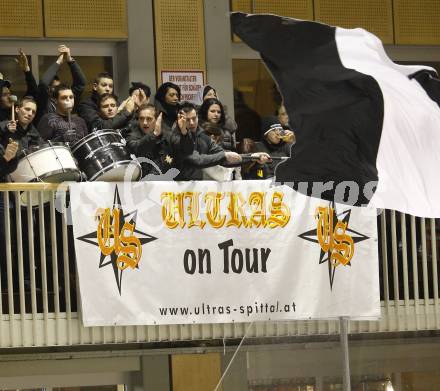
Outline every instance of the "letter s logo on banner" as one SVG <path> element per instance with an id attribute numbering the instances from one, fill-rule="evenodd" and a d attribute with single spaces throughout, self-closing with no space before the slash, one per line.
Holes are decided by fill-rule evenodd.
<path id="1" fill-rule="evenodd" d="M 315 228 L 298 236 L 303 239 L 320 245 L 321 251 L 319 260 L 319 264 L 327 263 L 328 266 L 330 289 L 334 288 L 333 287 L 335 272 L 338 265 L 349 266 L 355 253 L 355 244 L 362 241 L 369 239 L 367 236 L 348 228 L 351 213 L 351 209 L 345 210 L 341 213 L 337 214 L 334 202 L 325 207 L 321 206 L 316 208 L 315 218 L 317 220 Z"/>

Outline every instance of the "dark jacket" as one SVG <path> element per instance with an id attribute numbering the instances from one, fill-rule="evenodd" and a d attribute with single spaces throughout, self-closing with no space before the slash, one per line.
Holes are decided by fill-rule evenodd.
<path id="1" fill-rule="evenodd" d="M 180 173 L 176 179 L 179 180 L 203 180 L 203 175 L 202 168 L 210 167 L 225 163 L 225 151 L 211 139 L 211 137 L 206 134 L 201 127 L 198 127 L 195 133 L 190 132 L 194 147 L 194 152 L 183 160 L 183 164 L 180 168 Z"/>
<path id="2" fill-rule="evenodd" d="M 104 119 L 100 116 L 99 111 L 99 104 L 98 106 L 99 97 L 96 91 L 93 91 L 91 96 L 81 102 L 78 106 L 77 111 L 78 115 L 84 119 L 88 127 L 89 131 L 105 129 L 121 129 L 127 126 L 129 122 L 132 117 L 132 113 L 127 112 L 129 111 L 124 110 L 117 114 L 114 118 L 110 119 Z"/>
<path id="3" fill-rule="evenodd" d="M 76 115 L 72 115 L 70 123 L 69 124 L 68 118 L 57 113 L 46 113 L 41 119 L 38 125 L 38 130 L 41 136 L 45 140 L 50 140 L 56 142 L 69 142 L 71 145 L 87 135 L 88 131 L 87 126 L 84 120 Z"/>
<path id="4" fill-rule="evenodd" d="M 183 136 L 177 128 L 165 134 L 156 137 L 152 132 L 145 134 L 143 130 L 137 124 L 132 124 L 126 138 L 128 150 L 139 158 L 143 157 L 152 161 L 158 168 L 149 162 L 142 162 L 142 176 L 150 174 L 159 174 L 167 172 L 171 167 L 180 168 L 184 158 L 193 153 L 194 148 L 194 144 L 189 133 Z"/>
<path id="5" fill-rule="evenodd" d="M 19 161 L 24 155 L 23 151 L 28 150 L 32 146 L 40 145 L 44 143 L 37 130 L 31 123 L 25 131 L 18 123 L 16 132 L 10 132 L 7 128 L 7 123 L 10 121 L 2 121 L 0 124 L 0 182 L 5 182 L 5 177 L 16 169 Z M 3 158 L 5 151 L 10 139 L 16 141 L 19 145 L 16 157 L 8 162 Z"/>
<path id="6" fill-rule="evenodd" d="M 256 142 L 256 148 L 257 152 L 264 152 L 268 153 L 272 157 L 286 157 L 290 156 L 290 149 L 292 144 L 286 143 L 282 141 L 278 144 L 272 144 L 268 142 L 264 137 L 262 142 Z M 267 170 L 267 177 L 273 177 L 276 167 L 279 163 L 279 161 L 273 161 L 272 163 L 266 164 Z"/>
<path id="7" fill-rule="evenodd" d="M 241 174 L 243 180 L 260 180 L 265 179 L 269 177 L 268 172 L 269 172 L 267 164 L 263 165 L 253 161 L 242 165 Z"/>
<path id="8" fill-rule="evenodd" d="M 221 127 L 222 133 L 223 138 L 221 144 L 220 144 L 223 149 L 227 151 L 236 151 L 236 137 L 235 133 L 237 128 L 234 120 L 228 116 L 226 116 L 226 120 L 224 125 L 218 125 Z M 200 122 L 199 120 L 200 127 L 205 128 L 205 125 L 209 122 Z"/>
<path id="9" fill-rule="evenodd" d="M 170 105 L 160 101 L 156 99 L 155 104 L 157 114 L 162 113 L 162 133 L 166 134 L 171 131 L 177 119 L 177 106 Z"/>
<path id="10" fill-rule="evenodd" d="M 5 121 L 10 119 L 11 117 L 11 108 L 0 108 L 0 121 Z"/>
<path id="11" fill-rule="evenodd" d="M 30 70 L 24 72 L 27 88 L 26 92 L 24 96 L 31 96 L 36 100 L 37 100 L 38 94 L 38 89 L 35 78 L 34 77 L 31 71 Z"/>
<path id="12" fill-rule="evenodd" d="M 56 105 L 53 99 L 49 94 L 49 86 L 60 69 L 60 64 L 54 62 L 46 71 L 42 77 L 38 86 L 38 93 L 36 98 L 37 102 L 37 114 L 34 122 L 38 125 L 39 121 L 44 114 L 56 111 Z M 75 102 L 74 111 L 75 111 L 80 102 L 80 98 L 86 86 L 87 80 L 79 65 L 74 61 L 68 63 L 72 77 L 72 90 Z"/>

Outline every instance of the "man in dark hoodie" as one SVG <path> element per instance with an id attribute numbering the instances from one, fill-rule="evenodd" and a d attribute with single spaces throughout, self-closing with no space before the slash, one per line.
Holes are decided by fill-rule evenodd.
<path id="1" fill-rule="evenodd" d="M 290 148 L 294 141 L 294 134 L 292 131 L 284 129 L 279 122 L 278 117 L 269 117 L 263 118 L 261 130 L 261 142 L 257 142 L 256 147 L 257 151 L 268 153 L 271 157 L 290 157 Z M 275 160 L 267 166 L 267 177 L 274 177 L 275 169 L 279 162 Z"/>
<path id="2" fill-rule="evenodd" d="M 123 110 L 113 117 L 109 119 L 105 119 L 100 116 L 99 101 L 99 97 L 104 94 L 109 94 L 113 93 L 113 77 L 108 73 L 100 73 L 97 76 L 93 85 L 93 90 L 91 96 L 79 104 L 77 109 L 78 115 L 84 119 L 89 130 L 92 131 L 102 129 L 120 129 L 125 127 L 132 117 L 136 107 L 134 98 L 130 97 L 127 101 Z"/>
<path id="3" fill-rule="evenodd" d="M 60 45 L 58 48 L 58 58 L 46 71 L 40 80 L 38 87 L 37 105 L 38 111 L 34 122 L 37 126 L 39 121 L 44 114 L 56 112 L 56 102 L 53 98 L 53 94 L 54 88 L 61 84 L 61 82 L 57 74 L 63 63 L 66 62 L 69 66 L 72 78 L 72 90 L 76 104 L 77 106 L 79 104 L 81 95 L 85 88 L 87 82 L 86 78 L 79 65 L 71 55 L 70 48 L 65 45 Z M 76 107 L 72 109 L 75 111 Z"/>
<path id="4" fill-rule="evenodd" d="M 35 117 L 37 109 L 35 100 L 31 97 L 24 97 L 19 101 L 15 110 L 17 121 L 7 120 L 0 122 L 0 182 L 6 182 L 8 175 L 17 169 L 19 160 L 23 155 L 23 151 L 28 149 L 32 146 L 40 145 L 44 142 L 39 135 L 32 122 Z M 5 249 L 4 214 L 4 202 L 3 193 L 0 193 L 0 257 L 2 273 L 2 284 L 5 284 L 3 279 L 5 268 L 4 262 L 6 257 Z M 14 204 L 11 201 L 10 207 Z"/>
<path id="5" fill-rule="evenodd" d="M 19 159 L 23 156 L 23 150 L 28 150 L 30 146 L 41 145 L 43 141 L 38 132 L 32 123 L 35 117 L 37 108 L 35 100 L 31 97 L 24 97 L 19 101 L 15 110 L 17 120 L 13 121 L 7 120 L 0 122 L 0 182 L 4 182 L 7 175 L 14 171 L 18 164 Z"/>
<path id="6" fill-rule="evenodd" d="M 85 122 L 81 117 L 71 114 L 74 104 L 74 94 L 70 87 L 64 84 L 55 87 L 53 96 L 56 101 L 56 112 L 50 113 L 46 113 L 41 119 L 38 125 L 38 130 L 41 136 L 45 140 L 51 140 L 55 142 L 67 142 L 73 144 L 88 134 L 87 126 Z"/>
<path id="7" fill-rule="evenodd" d="M 8 175 L 15 171 L 21 158 L 24 156 L 24 151 L 28 151 L 31 147 L 43 144 L 43 141 L 38 132 L 32 123 L 35 117 L 37 109 L 36 101 L 31 97 L 25 95 L 18 103 L 15 108 L 15 113 L 16 121 L 11 121 L 7 120 L 0 122 L 0 182 L 6 182 Z M 4 219 L 5 209 L 3 193 L 0 193 L 0 268 L 2 272 L 1 280 L 2 286 L 7 286 L 5 281 L 6 273 L 6 249 Z M 13 216 L 12 209 L 16 206 L 13 197 L 10 197 L 9 204 L 9 208 L 11 212 L 10 225 L 10 229 L 8 239 L 11 243 L 12 260 L 16 260 L 15 253 L 16 245 L 14 233 L 16 232 L 15 220 Z M 29 271 L 28 267 L 29 263 L 26 259 L 27 249 L 27 242 L 25 239 L 22 244 L 23 248 L 25 280 L 28 280 Z M 25 219 L 22 223 L 22 234 L 24 238 L 27 232 Z M 17 281 L 16 274 L 14 274 L 13 284 L 17 287 Z M 34 234 L 38 235 L 37 230 Z"/>

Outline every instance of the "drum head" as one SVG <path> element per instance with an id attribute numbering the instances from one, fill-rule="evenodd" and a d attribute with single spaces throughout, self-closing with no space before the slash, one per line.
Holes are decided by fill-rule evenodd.
<path id="1" fill-rule="evenodd" d="M 22 157 L 19 162 L 15 171 L 9 174 L 14 182 L 37 182 L 41 181 L 53 183 L 67 181 L 76 181 L 80 179 L 81 174 L 69 148 L 63 143 L 55 143 L 51 144 L 45 144 L 31 148 L 33 152 Z"/>
<path id="2" fill-rule="evenodd" d="M 123 139 L 121 135 L 118 131 L 111 129 L 106 129 L 104 130 L 97 130 L 89 134 L 75 143 L 71 147 L 73 154 L 77 153 L 81 153 L 81 149 L 84 149 L 88 151 L 95 151 L 99 149 L 108 145 L 115 144 L 123 144 Z"/>
<path id="3" fill-rule="evenodd" d="M 55 142 L 51 143 L 45 143 L 38 145 L 33 145 L 28 148 L 26 152 L 28 155 L 42 150 L 54 147 L 59 146 L 66 148 L 68 148 L 66 144 L 61 142 Z"/>
<path id="4" fill-rule="evenodd" d="M 69 171 L 65 170 L 65 171 L 54 172 L 47 174 L 42 178 L 44 182 L 55 183 L 59 183 L 67 181 L 71 181 L 75 182 L 79 181 L 81 175 L 79 171 L 80 170 L 73 170 Z"/>
<path id="5" fill-rule="evenodd" d="M 79 159 L 79 152 L 86 152 L 85 148 L 90 145 L 90 143 L 86 143 L 76 151 L 76 156 L 78 156 L 78 163 L 81 169 L 85 174 L 89 181 L 130 181 L 137 180 L 141 173 L 140 165 L 137 160 L 133 160 L 127 149 L 124 145 L 117 145 L 113 144 L 102 147 L 90 153 L 85 157 Z"/>
<path id="6" fill-rule="evenodd" d="M 114 182 L 133 181 L 137 181 L 140 177 L 141 173 L 141 169 L 139 163 L 133 160 L 133 161 L 115 163 L 112 167 L 109 167 L 108 171 L 102 173 L 93 180 L 97 181 Z"/>

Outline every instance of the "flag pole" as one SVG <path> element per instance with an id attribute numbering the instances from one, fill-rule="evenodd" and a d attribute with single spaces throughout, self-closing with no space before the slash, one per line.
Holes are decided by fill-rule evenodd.
<path id="1" fill-rule="evenodd" d="M 343 371 L 343 391 L 351 391 L 350 372 L 349 361 L 348 338 L 348 325 L 349 317 L 339 317 L 340 331 L 340 338 L 342 355 Z"/>

